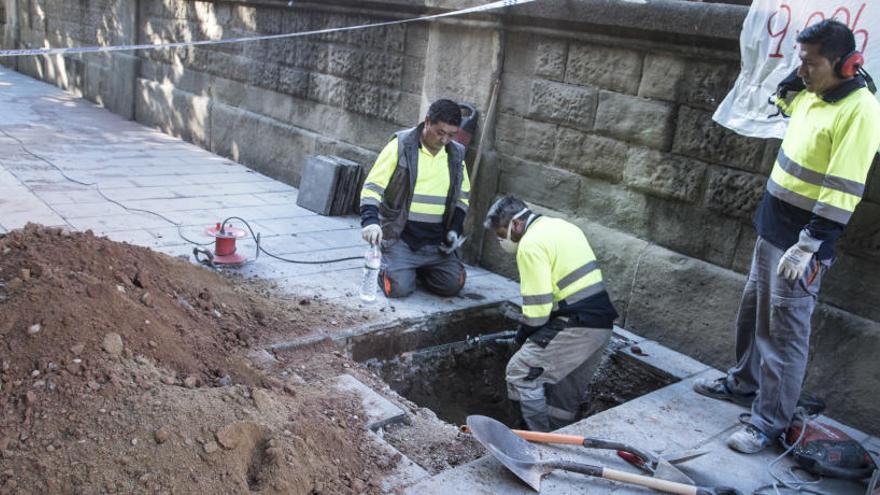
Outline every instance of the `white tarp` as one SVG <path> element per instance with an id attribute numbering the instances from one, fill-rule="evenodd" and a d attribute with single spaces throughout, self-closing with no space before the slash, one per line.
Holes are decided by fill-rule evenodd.
<path id="1" fill-rule="evenodd" d="M 767 118 L 777 110 L 767 100 L 775 91 L 777 84 L 799 65 L 797 35 L 806 27 L 827 18 L 834 18 L 846 24 L 853 30 L 857 49 L 865 55 L 865 69 L 873 76 L 872 68 L 880 68 L 880 47 L 880 41 L 875 41 L 872 36 L 880 36 L 880 0 L 754 0 L 744 22 L 740 40 L 742 65 L 740 74 L 733 88 L 719 106 L 713 117 L 716 122 L 742 135 L 765 138 L 770 137 L 782 138 L 787 124 L 781 117 Z"/>

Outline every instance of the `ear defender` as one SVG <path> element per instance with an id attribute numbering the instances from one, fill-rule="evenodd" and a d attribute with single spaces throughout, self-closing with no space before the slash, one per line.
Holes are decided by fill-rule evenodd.
<path id="1" fill-rule="evenodd" d="M 853 51 L 840 58 L 840 59 L 834 67 L 835 72 L 840 78 L 847 79 L 856 75 L 861 67 L 864 65 L 864 56 L 858 51 Z"/>

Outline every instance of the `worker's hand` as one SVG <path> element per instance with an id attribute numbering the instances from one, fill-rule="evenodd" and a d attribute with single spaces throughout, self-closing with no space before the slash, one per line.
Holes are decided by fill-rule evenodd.
<path id="1" fill-rule="evenodd" d="M 382 240 L 382 230 L 379 224 L 372 224 L 368 225 L 362 229 L 362 239 L 366 242 L 372 245 L 378 245 Z"/>
<path id="2" fill-rule="evenodd" d="M 446 236 L 445 242 L 440 245 L 439 250 L 446 254 L 452 254 L 456 250 L 464 243 L 468 236 L 461 237 L 459 233 L 451 229 Z"/>
<path id="3" fill-rule="evenodd" d="M 813 256 L 814 253 L 804 249 L 797 244 L 795 244 L 788 249 L 783 255 L 780 260 L 777 269 L 777 274 L 782 277 L 789 280 L 796 280 L 802 277 Z"/>

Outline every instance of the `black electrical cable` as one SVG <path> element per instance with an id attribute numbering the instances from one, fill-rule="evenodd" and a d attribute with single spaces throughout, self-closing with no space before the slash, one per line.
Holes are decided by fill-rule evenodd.
<path id="1" fill-rule="evenodd" d="M 226 225 L 230 220 L 237 220 L 243 223 L 247 228 L 258 247 L 258 251 L 278 260 L 290 263 L 301 264 L 315 264 L 313 265 L 363 259 L 362 256 L 349 257 L 333 259 L 329 260 L 313 261 L 295 260 L 284 258 L 269 252 L 264 248 L 263 248 L 253 230 L 247 221 L 240 217 L 232 216 L 225 219 L 221 224 L 220 232 L 225 231 Z"/>
<path id="2" fill-rule="evenodd" d="M 62 169 L 50 160 L 30 151 L 22 141 L 0 128 L 0 133 L 16 141 L 26 153 L 56 169 L 65 179 L 74 183 L 88 187 L 93 187 L 106 200 L 121 207 L 127 211 L 151 214 L 175 226 L 180 237 L 187 242 L 199 246 L 206 246 L 214 244 L 214 242 L 201 243 L 187 238 L 182 231 L 182 223 L 176 222 L 157 212 L 149 210 L 129 207 L 120 202 L 109 197 L 101 190 L 99 184 L 94 182 L 84 182 L 70 176 Z M 223 221 L 221 225 L 221 231 L 225 230 L 226 225 L 229 220 L 238 220 L 245 224 L 257 245 L 258 252 L 262 252 L 271 257 L 289 263 L 314 265 L 340 262 L 361 259 L 361 256 L 341 258 L 317 261 L 294 260 L 281 257 L 270 252 L 263 248 L 257 236 L 247 221 L 240 217 L 232 216 Z"/>

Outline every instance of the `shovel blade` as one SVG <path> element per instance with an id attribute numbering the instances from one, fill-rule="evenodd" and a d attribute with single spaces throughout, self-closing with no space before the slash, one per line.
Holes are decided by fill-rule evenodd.
<path id="1" fill-rule="evenodd" d="M 654 478 L 693 485 L 694 481 L 680 470 L 662 458 L 660 458 L 654 471 L 653 476 Z"/>
<path id="2" fill-rule="evenodd" d="M 488 451 L 495 458 L 510 471 L 536 491 L 540 491 L 541 480 L 546 473 L 546 469 L 538 461 L 527 442 L 516 435 L 505 425 L 489 417 L 477 415 L 467 416 L 467 425 L 473 435 Z"/>

